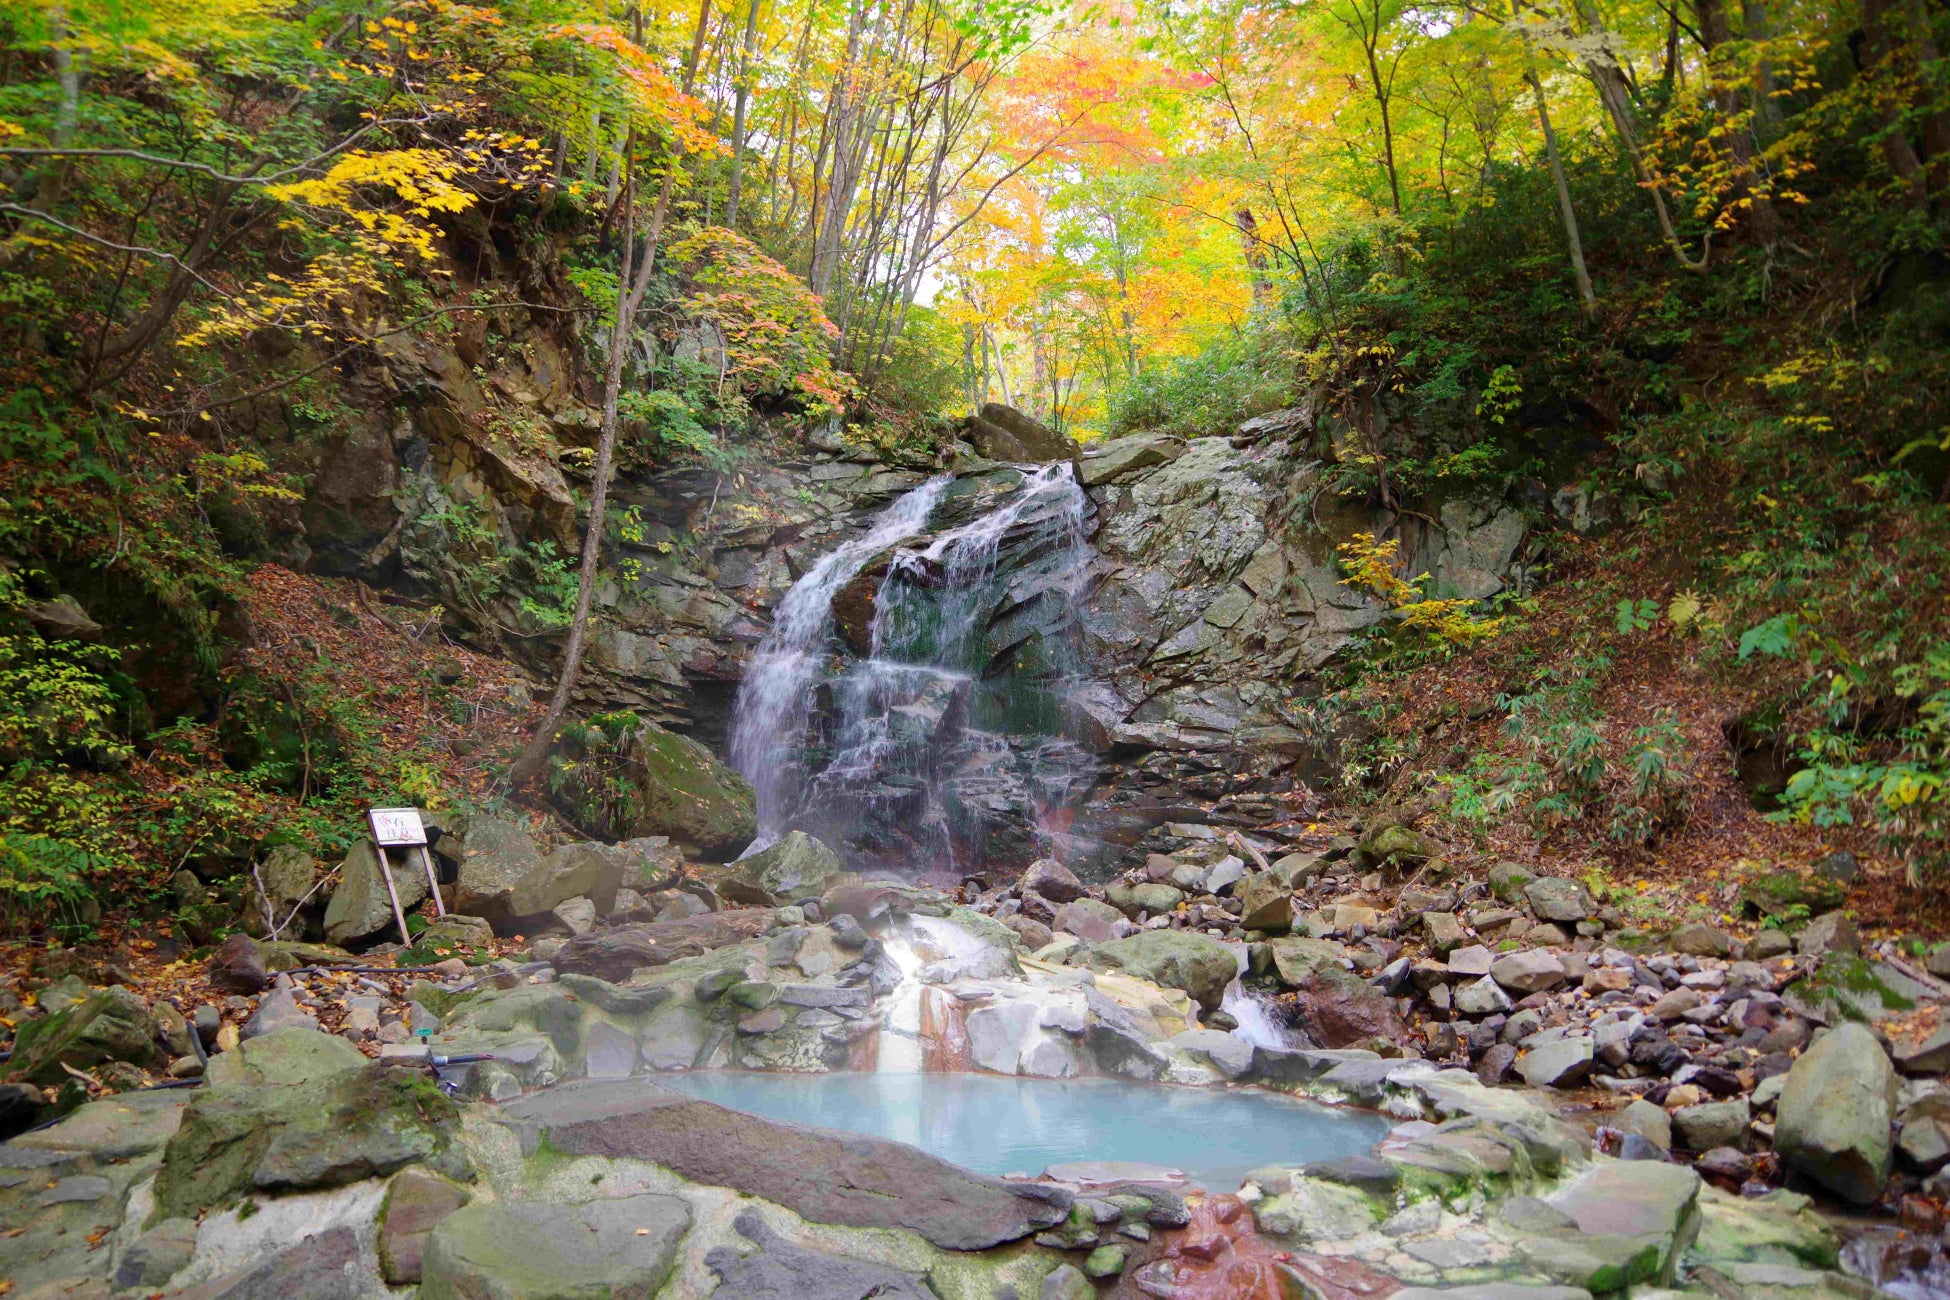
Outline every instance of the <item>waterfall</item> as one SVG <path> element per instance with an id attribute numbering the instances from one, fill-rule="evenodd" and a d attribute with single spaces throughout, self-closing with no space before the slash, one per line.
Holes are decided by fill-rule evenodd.
<path id="1" fill-rule="evenodd" d="M 738 694 L 733 720 L 732 760 L 758 791 L 760 849 L 791 827 L 812 832 L 857 865 L 944 875 L 989 861 L 1024 863 L 1048 849 L 1047 821 L 1059 823 L 1095 771 L 1094 757 L 1071 738 L 1070 689 L 1084 679 L 1076 613 L 1093 558 L 1087 539 L 1088 502 L 1068 463 L 1004 470 L 1006 487 L 978 479 L 950 491 L 952 480 L 937 477 L 896 501 L 860 535 L 824 558 L 789 590 Z M 870 626 L 848 623 L 858 654 L 844 653 L 835 623 L 834 601 L 848 591 L 848 610 L 862 609 L 859 584 L 872 584 Z M 951 523 L 927 532 L 937 512 Z"/>
<path id="2" fill-rule="evenodd" d="M 896 543 L 919 533 L 953 478 L 938 475 L 900 497 L 872 521 L 867 531 L 824 556 L 790 588 L 776 610 L 772 626 L 754 654 L 735 700 L 730 745 L 732 764 L 751 783 L 756 793 L 759 833 L 747 854 L 770 845 L 785 829 L 781 823 L 792 802 L 799 769 L 785 758 L 799 750 L 813 701 L 813 688 L 823 671 L 833 630 L 832 603 L 834 595 L 874 558 Z"/>

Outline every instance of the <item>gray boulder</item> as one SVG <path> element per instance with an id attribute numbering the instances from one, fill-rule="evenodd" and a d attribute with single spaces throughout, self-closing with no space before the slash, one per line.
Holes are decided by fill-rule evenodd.
<path id="1" fill-rule="evenodd" d="M 607 914 L 613 907 L 628 865 L 632 865 L 635 855 L 622 848 L 593 842 L 577 842 L 560 847 L 543 858 L 539 865 L 518 879 L 510 891 L 506 908 L 511 915 L 536 918 L 577 897 L 591 899 L 598 914 Z"/>
<path id="2" fill-rule="evenodd" d="M 838 856 L 824 843 L 800 830 L 790 831 L 771 846 L 738 862 L 735 871 L 719 885 L 719 893 L 729 901 L 764 906 L 781 906 L 820 896 L 828 879 L 842 870 Z"/>
<path id="3" fill-rule="evenodd" d="M 396 926 L 392 905 L 378 864 L 377 851 L 370 840 L 362 839 L 354 844 L 340 865 L 340 875 L 323 918 L 327 942 L 341 946 L 365 940 Z M 402 910 L 409 913 L 428 896 L 425 874 L 417 865 L 409 866 L 395 852 L 392 873 Z"/>
<path id="4" fill-rule="evenodd" d="M 1155 930 L 1095 945 L 1083 959 L 1090 968 L 1126 973 L 1160 986 L 1184 990 L 1207 1013 L 1219 1008 L 1226 987 L 1237 974 L 1238 965 L 1232 949 L 1207 936 L 1172 930 Z"/>
<path id="5" fill-rule="evenodd" d="M 658 1293 L 675 1265 L 678 1244 L 691 1227 L 690 1209 L 680 1198 L 658 1195 L 637 1195 L 564 1206 L 528 1203 L 471 1204 L 454 1211 L 435 1226 L 426 1242 L 420 1295 L 427 1300 L 649 1300 Z"/>
<path id="6" fill-rule="evenodd" d="M 770 1228 L 756 1208 L 746 1208 L 733 1220 L 734 1229 L 757 1248 L 747 1253 L 724 1245 L 707 1252 L 704 1263 L 720 1278 L 718 1295 L 746 1300 L 862 1300 L 863 1296 L 886 1300 L 934 1300 L 935 1292 L 917 1275 L 877 1263 L 817 1251 L 791 1243 Z"/>
<path id="7" fill-rule="evenodd" d="M 17 1031 L 9 1072 L 13 1078 L 47 1087 L 63 1084 L 70 1078 L 63 1065 L 85 1071 L 114 1060 L 145 1066 L 156 1058 L 159 1026 L 141 999 L 125 987 L 113 986 L 91 992 L 76 1006 L 23 1022 Z"/>
<path id="8" fill-rule="evenodd" d="M 1863 1025 L 1851 1022 L 1829 1032 L 1812 1045 L 1790 1068 L 1777 1105 L 1775 1147 L 1787 1164 L 1854 1204 L 1869 1204 L 1879 1196 L 1889 1174 L 1892 1148 L 1891 1130 L 1898 1090 L 1897 1076 L 1875 1035 Z"/>
<path id="9" fill-rule="evenodd" d="M 1539 877 L 1524 885 L 1522 892 L 1524 898 L 1538 918 L 1545 921 L 1574 923 L 1589 918 L 1597 909 L 1589 893 L 1580 882 L 1560 877 Z"/>
<path id="10" fill-rule="evenodd" d="M 452 853 L 458 862 L 454 910 L 483 918 L 500 925 L 518 914 L 513 907 L 515 889 L 526 879 L 544 872 L 543 855 L 527 831 L 514 823 L 482 815 L 469 816 L 465 829 Z M 420 897 L 425 895 L 425 881 L 420 879 Z M 396 881 L 409 874 L 395 870 Z"/>

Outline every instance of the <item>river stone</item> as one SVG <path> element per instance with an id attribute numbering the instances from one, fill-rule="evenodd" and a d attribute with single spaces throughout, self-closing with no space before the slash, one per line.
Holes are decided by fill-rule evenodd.
<path id="1" fill-rule="evenodd" d="M 1488 1015 L 1499 1012 L 1509 1012 L 1514 1005 L 1510 998 L 1494 980 L 1487 974 L 1473 982 L 1462 986 L 1455 991 L 1454 1003 L 1457 1011 L 1466 1015 Z"/>
<path id="2" fill-rule="evenodd" d="M 1281 934 L 1289 929 L 1292 921 L 1291 892 L 1286 885 L 1270 873 L 1253 873 L 1234 891 L 1243 904 L 1239 923 L 1246 928 Z"/>
<path id="3" fill-rule="evenodd" d="M 1538 878 L 1535 872 L 1522 864 L 1509 861 L 1501 861 L 1492 866 L 1488 875 L 1488 883 L 1494 897 L 1507 904 L 1516 904 L 1523 901 L 1525 887 Z"/>
<path id="4" fill-rule="evenodd" d="M 934 1300 L 935 1294 L 921 1277 L 878 1263 L 831 1254 L 793 1244 L 770 1228 L 757 1208 L 746 1208 L 737 1215 L 732 1227 L 758 1248 L 746 1254 L 730 1246 L 713 1247 L 705 1256 L 705 1264 L 720 1278 L 716 1295 L 734 1300 L 864 1300 L 869 1296 L 886 1300 Z"/>
<path id="5" fill-rule="evenodd" d="M 137 1288 L 159 1290 L 168 1279 L 188 1265 L 195 1253 L 198 1225 L 194 1219 L 180 1217 L 163 1220 L 146 1229 L 127 1249 L 118 1263 L 114 1277 L 115 1288 L 122 1290 Z"/>
<path id="6" fill-rule="evenodd" d="M 1564 965 L 1556 956 L 1537 948 L 1509 954 L 1496 960 L 1491 966 L 1490 975 L 1500 987 L 1522 996 L 1550 989 L 1564 982 L 1566 975 Z"/>
<path id="7" fill-rule="evenodd" d="M 1018 882 L 1024 892 L 1034 893 L 1056 905 L 1070 903 L 1086 896 L 1086 888 L 1076 875 L 1054 859 L 1044 858 L 1031 863 Z"/>
<path id="8" fill-rule="evenodd" d="M 1207 936 L 1172 930 L 1154 930 L 1096 945 L 1084 958 L 1084 964 L 1093 969 L 1123 972 L 1162 987 L 1184 990 L 1207 1014 L 1221 1006 L 1225 989 L 1237 975 L 1238 965 L 1233 949 Z"/>
<path id="9" fill-rule="evenodd" d="M 384 1285 L 366 1266 L 358 1234 L 350 1227 L 339 1225 L 305 1238 L 287 1249 L 253 1260 L 241 1269 L 173 1294 L 173 1300 L 366 1300 L 385 1291 Z"/>
<path id="10" fill-rule="evenodd" d="M 378 863 L 377 850 L 369 839 L 356 840 L 339 866 L 339 878 L 325 912 L 323 925 L 327 942 L 341 946 L 366 939 L 396 927 L 395 914 Z M 425 872 L 415 864 L 409 866 L 396 852 L 392 875 L 402 911 L 409 914 L 428 896 Z"/>
<path id="11" fill-rule="evenodd" d="M 304 1083 L 280 1086 L 230 1085 L 201 1088 L 183 1113 L 181 1125 L 167 1143 L 154 1191 L 161 1216 L 188 1215 L 233 1201 L 254 1190 L 275 1193 L 336 1186 L 388 1174 L 411 1163 L 426 1163 L 452 1174 L 466 1173 L 466 1161 L 453 1149 L 460 1122 L 456 1104 L 420 1073 L 372 1063 L 359 1070 L 338 1072 Z"/>
<path id="12" fill-rule="evenodd" d="M 257 1008 L 241 1028 L 240 1041 L 246 1041 L 281 1030 L 294 1029 L 318 1030 L 319 1023 L 315 1015 L 299 1003 L 292 988 L 280 985 L 271 989 L 260 998 Z"/>
<path id="13" fill-rule="evenodd" d="M 1035 1004 L 1025 1000 L 1012 1000 L 968 1012 L 965 1022 L 971 1061 L 977 1068 L 1005 1075 L 1016 1075 L 1025 1039 L 1037 1024 L 1039 1013 Z"/>
<path id="14" fill-rule="evenodd" d="M 289 1026 L 242 1041 L 236 1049 L 211 1057 L 204 1073 L 206 1084 L 288 1085 L 308 1082 L 365 1066 L 368 1060 L 354 1045 L 338 1035 L 326 1034 L 315 1027 Z"/>
<path id="15" fill-rule="evenodd" d="M 1330 940 L 1298 937 L 1269 940 L 1266 946 L 1281 983 L 1290 987 L 1303 983 L 1315 970 L 1327 965 L 1337 965 L 1344 951 L 1341 945 Z"/>
<path id="16" fill-rule="evenodd" d="M 912 1147 L 878 1138 L 774 1122 L 633 1081 L 621 1084 L 571 1083 L 503 1105 L 496 1117 L 516 1130 L 529 1150 L 544 1132 L 555 1149 L 571 1154 L 646 1160 L 695 1182 L 727 1187 L 782 1205 L 807 1219 L 844 1226 L 906 1228 L 945 1250 L 979 1250 L 1025 1237 L 1066 1220 L 1071 1196 L 1059 1188 L 1006 1182 L 969 1173 Z"/>
<path id="17" fill-rule="evenodd" d="M 1112 885 L 1105 890 L 1105 900 L 1135 921 L 1141 914 L 1164 915 L 1170 913 L 1186 898 L 1184 892 L 1167 884 L 1149 883 L 1130 885 L 1120 883 Z"/>
<path id="18" fill-rule="evenodd" d="M 1654 1256 L 1651 1268 L 1634 1267 L 1624 1282 L 1669 1281 L 1678 1255 L 1689 1245 L 1699 1229 L 1701 1181 L 1697 1174 L 1680 1166 L 1652 1161 L 1600 1163 L 1545 1199 L 1551 1207 L 1571 1217 L 1587 1239 L 1615 1238 L 1651 1247 Z"/>
<path id="19" fill-rule="evenodd" d="M 1107 942 L 1119 938 L 1123 929 L 1128 929 L 1128 922 L 1121 912 L 1109 904 L 1095 899 L 1083 898 L 1063 905 L 1056 910 L 1054 930 L 1066 932 L 1089 943 Z"/>
<path id="20" fill-rule="evenodd" d="M 719 893 L 729 901 L 762 906 L 779 906 L 821 896 L 828 880 L 842 869 L 837 855 L 819 840 L 795 829 L 764 850 L 738 862 L 735 872 L 719 885 Z"/>
<path id="21" fill-rule="evenodd" d="M 8 1071 L 13 1078 L 46 1087 L 64 1084 L 70 1078 L 63 1066 L 87 1071 L 116 1060 L 145 1066 L 157 1058 L 159 1026 L 140 997 L 120 985 L 92 991 L 78 1005 L 19 1024 Z"/>
<path id="22" fill-rule="evenodd" d="M 1749 1104 L 1744 1098 L 1682 1107 L 1671 1115 L 1673 1129 L 1685 1146 L 1697 1153 L 1724 1147 L 1744 1150 L 1748 1144 L 1748 1127 L 1752 1117 Z"/>
<path id="23" fill-rule="evenodd" d="M 423 1256 L 428 1238 L 440 1223 L 471 1200 L 470 1192 L 459 1185 L 415 1166 L 397 1173 L 389 1186 L 380 1220 L 377 1245 L 383 1277 L 392 1286 L 414 1285 L 422 1281 Z"/>
<path id="24" fill-rule="evenodd" d="M 1848 1023 L 1829 1031 L 1804 1052 L 1789 1071 L 1778 1102 L 1774 1146 L 1788 1166 L 1807 1175 L 1846 1200 L 1865 1205 L 1875 1201 L 1888 1177 L 1891 1158 L 1891 1128 L 1898 1088 L 1897 1077 L 1874 1034 L 1860 1023 Z"/>
<path id="25" fill-rule="evenodd" d="M 677 1246 L 692 1224 L 689 1206 L 677 1197 L 647 1194 L 563 1206 L 531 1203 L 470 1204 L 452 1212 L 433 1229 L 425 1244 L 420 1295 L 426 1300 L 650 1300 L 666 1281 L 675 1265 Z"/>
<path id="26" fill-rule="evenodd" d="M 1572 923 L 1586 919 L 1595 913 L 1596 906 L 1586 888 L 1578 881 L 1560 877 L 1538 877 L 1523 886 L 1523 897 L 1537 917 L 1542 921 Z"/>
<path id="27" fill-rule="evenodd" d="M 774 926 L 778 911 L 768 908 L 744 908 L 666 921 L 612 925 L 569 940 L 549 960 L 558 972 L 581 974 L 617 984 L 627 981 L 635 970 L 662 966 L 686 958 L 695 957 L 762 936 Z"/>
<path id="28" fill-rule="evenodd" d="M 221 991 L 246 995 L 259 993 L 271 983 L 271 976 L 256 942 L 250 936 L 239 932 L 226 937 L 206 963 L 206 974 L 210 984 Z"/>
<path id="29" fill-rule="evenodd" d="M 1405 1041 L 1410 1033 L 1389 996 L 1337 965 L 1323 964 L 1293 987 L 1294 1018 L 1317 1045 L 1332 1049 L 1346 1048 L 1378 1038 L 1396 1042 Z"/>
<path id="30" fill-rule="evenodd" d="M 1527 1084 L 1533 1087 L 1571 1087 L 1581 1081 L 1590 1071 L 1593 1058 L 1593 1039 L 1587 1035 L 1566 1038 L 1540 1046 L 1527 1053 L 1517 1064 Z"/>
<path id="31" fill-rule="evenodd" d="M 1673 951 L 1698 956 L 1725 958 L 1733 952 L 1733 941 L 1725 932 L 1703 923 L 1694 922 L 1683 926 L 1672 932 L 1668 939 L 1668 945 Z"/>
<path id="32" fill-rule="evenodd" d="M 1214 1029 L 1191 1029 L 1179 1033 L 1168 1041 L 1171 1046 L 1203 1056 L 1227 1078 L 1235 1080 L 1250 1073 L 1253 1067 L 1256 1048 L 1233 1034 Z"/>
<path id="33" fill-rule="evenodd" d="M 1640 1098 L 1634 1100 L 1610 1119 L 1609 1126 L 1622 1133 L 1638 1135 L 1650 1141 L 1662 1151 L 1670 1151 L 1672 1144 L 1672 1118 L 1661 1108 Z"/>
<path id="34" fill-rule="evenodd" d="M 1446 957 L 1446 968 L 1451 975 L 1473 978 L 1489 975 L 1494 965 L 1495 955 L 1486 947 L 1478 943 L 1453 949 Z"/>

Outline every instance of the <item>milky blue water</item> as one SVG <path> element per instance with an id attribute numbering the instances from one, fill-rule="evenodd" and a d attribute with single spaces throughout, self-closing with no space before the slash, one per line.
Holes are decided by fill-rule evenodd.
<path id="1" fill-rule="evenodd" d="M 1386 1133 L 1391 1121 L 1368 1113 L 1332 1108 L 1271 1093 L 1140 1084 L 1111 1080 L 1042 1080 L 983 1074 L 851 1073 L 815 1075 L 708 1071 L 658 1076 L 657 1084 L 760 1117 L 873 1135 L 905 1142 L 977 1173 L 1038 1175 L 1051 1164 L 1096 1160 L 1134 1161 L 1180 1169 L 1194 1185 L 1217 1191 L 1235 1191 L 1246 1171 L 1269 1164 L 1291 1166 L 1365 1152 Z"/>

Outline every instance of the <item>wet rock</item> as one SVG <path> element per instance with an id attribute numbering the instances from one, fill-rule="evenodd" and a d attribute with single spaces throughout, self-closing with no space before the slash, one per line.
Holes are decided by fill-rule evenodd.
<path id="1" fill-rule="evenodd" d="M 1065 1221 L 1071 1201 L 1067 1192 L 1039 1185 L 1016 1185 L 971 1174 L 904 1144 L 768 1121 L 685 1096 L 647 1091 L 639 1081 L 620 1085 L 570 1084 L 502 1106 L 499 1117 L 532 1145 L 544 1131 L 555 1148 L 570 1154 L 633 1158 L 653 1162 L 693 1181 L 736 1189 L 776 1203 L 815 1221 L 851 1226 L 907 1228 L 946 1250 L 978 1250 L 1025 1237 Z"/>
<path id="2" fill-rule="evenodd" d="M 1083 961 L 1093 969 L 1124 972 L 1162 987 L 1183 990 L 1206 1011 L 1216 1010 L 1239 967 L 1231 949 L 1206 936 L 1179 931 L 1157 930 L 1095 945 Z"/>
<path id="3" fill-rule="evenodd" d="M 141 999 L 125 987 L 114 986 L 89 993 L 78 1005 L 22 1022 L 16 1032 L 13 1056 L 7 1067 L 12 1077 L 45 1087 L 63 1085 L 69 1078 L 64 1066 L 86 1071 L 117 1061 L 143 1066 L 157 1058 L 158 1024 Z"/>
<path id="4" fill-rule="evenodd" d="M 1185 443 L 1181 439 L 1158 433 L 1140 433 L 1093 444 L 1082 452 L 1078 461 L 1080 479 L 1087 488 L 1120 481 L 1144 470 L 1168 463 L 1183 453 Z"/>
<path id="5" fill-rule="evenodd" d="M 729 901 L 766 906 L 778 906 L 821 896 L 828 880 L 842 869 L 837 855 L 823 843 L 799 830 L 789 831 L 770 847 L 739 862 L 734 873 L 721 882 L 720 891 Z"/>
<path id="6" fill-rule="evenodd" d="M 1582 1236 L 1579 1244 L 1595 1247 L 1621 1241 L 1630 1250 L 1598 1252 L 1605 1265 L 1617 1261 L 1616 1271 L 1604 1267 L 1576 1280 L 1594 1291 L 1612 1291 L 1633 1283 L 1648 1281 L 1670 1282 L 1677 1255 L 1698 1231 L 1701 1179 L 1689 1169 L 1657 1162 L 1628 1162 L 1595 1166 L 1546 1199 L 1550 1206 L 1574 1219 Z"/>
<path id="7" fill-rule="evenodd" d="M 408 1168 L 395 1175 L 389 1187 L 380 1219 L 377 1246 L 383 1277 L 393 1287 L 421 1283 L 423 1272 L 423 1257 L 428 1239 L 437 1226 L 471 1200 L 471 1194 L 462 1186 L 421 1169 Z"/>
<path id="8" fill-rule="evenodd" d="M 1898 1079 L 1874 1034 L 1863 1025 L 1852 1023 L 1831 1030 L 1816 1042 L 1793 1064 L 1778 1100 L 1774 1144 L 1786 1164 L 1818 1182 L 1836 1194 L 1858 1204 L 1869 1204 L 1879 1196 L 1890 1171 L 1892 1125 Z"/>
<path id="9" fill-rule="evenodd" d="M 636 1195 L 563 1206 L 531 1203 L 472 1204 L 454 1211 L 433 1229 L 424 1249 L 421 1295 L 429 1300 L 646 1300 L 656 1295 L 675 1266 L 678 1245 L 691 1225 L 689 1205 L 674 1196 Z"/>
<path id="10" fill-rule="evenodd" d="M 718 1295 L 746 1300 L 861 1300 L 865 1297 L 884 1297 L 888 1300 L 933 1300 L 934 1294 L 922 1277 L 881 1264 L 818 1251 L 793 1244 L 771 1229 L 755 1207 L 740 1211 L 732 1226 L 757 1248 L 747 1253 L 724 1245 L 707 1252 L 704 1262 L 719 1279 Z"/>
<path id="11" fill-rule="evenodd" d="M 1323 965 L 1293 987 L 1294 1018 L 1314 1042 L 1326 1048 L 1345 1048 L 1379 1038 L 1392 1042 L 1406 1042 L 1411 1034 L 1390 997 L 1335 965 Z"/>
<path id="12" fill-rule="evenodd" d="M 180 1300 L 264 1300 L 270 1296 L 281 1300 L 362 1300 L 384 1290 L 382 1282 L 364 1265 L 358 1234 L 350 1227 L 338 1226 L 306 1238 L 287 1249 L 252 1261 L 244 1268 L 178 1293 Z"/>

